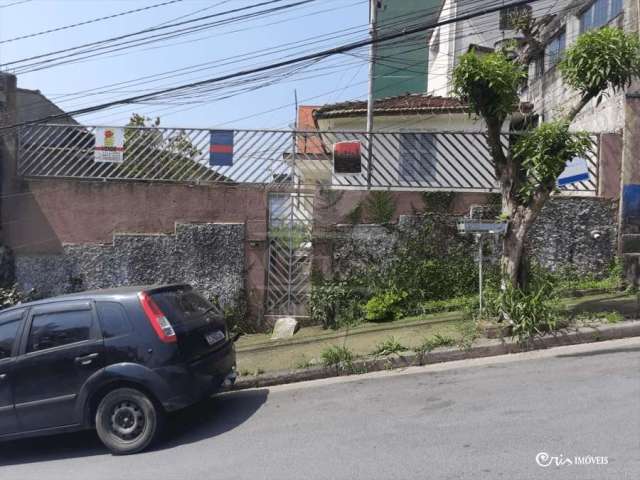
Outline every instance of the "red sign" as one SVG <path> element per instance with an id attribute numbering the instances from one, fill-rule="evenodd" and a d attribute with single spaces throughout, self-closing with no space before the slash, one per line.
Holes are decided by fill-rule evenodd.
<path id="1" fill-rule="evenodd" d="M 346 141 L 333 144 L 333 169 L 335 174 L 352 175 L 361 173 L 362 164 L 361 159 L 361 143 L 358 141 Z"/>

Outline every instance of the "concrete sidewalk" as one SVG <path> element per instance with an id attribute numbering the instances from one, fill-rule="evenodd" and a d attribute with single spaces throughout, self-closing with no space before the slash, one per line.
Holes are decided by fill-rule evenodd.
<path id="1" fill-rule="evenodd" d="M 427 353 L 409 351 L 380 358 L 371 356 L 357 359 L 350 363 L 328 367 L 320 366 L 293 370 L 284 370 L 265 373 L 253 376 L 240 376 L 233 389 L 238 390 L 299 382 L 359 373 L 363 373 L 422 365 L 510 354 L 536 349 L 544 349 L 561 346 L 588 343 L 632 337 L 640 337 L 640 320 L 623 321 L 617 324 L 563 329 L 533 340 L 532 345 L 524 347 L 514 340 L 500 339 L 479 339 L 469 349 L 451 348 L 439 348 Z"/>
<path id="2" fill-rule="evenodd" d="M 294 337 L 284 340 L 271 340 L 270 335 L 258 334 L 241 337 L 235 346 L 238 353 L 238 370 L 244 377 L 269 372 L 298 369 L 319 365 L 322 351 L 334 345 L 344 345 L 356 355 L 360 357 L 370 355 L 376 345 L 392 336 L 406 348 L 416 350 L 426 339 L 439 335 L 449 338 L 455 342 L 462 341 L 465 318 L 464 312 L 456 311 L 417 316 L 386 323 L 365 323 L 350 329 L 328 330 L 319 326 L 302 328 Z M 610 292 L 564 299 L 564 305 L 571 311 L 593 313 L 615 311 L 627 318 L 638 318 L 637 298 L 621 292 Z"/>

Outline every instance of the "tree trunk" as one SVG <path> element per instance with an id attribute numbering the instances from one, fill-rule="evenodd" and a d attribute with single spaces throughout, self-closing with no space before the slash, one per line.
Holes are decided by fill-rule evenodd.
<path id="1" fill-rule="evenodd" d="M 523 287 L 524 280 L 523 261 L 524 246 L 527 233 L 530 227 L 522 215 L 516 214 L 510 221 L 506 232 L 502 241 L 502 249 L 503 247 L 501 262 L 502 274 L 504 281 L 508 281 L 513 287 Z"/>

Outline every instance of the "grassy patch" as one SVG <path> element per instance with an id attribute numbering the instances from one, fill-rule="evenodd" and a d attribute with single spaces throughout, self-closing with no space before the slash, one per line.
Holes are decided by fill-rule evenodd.
<path id="1" fill-rule="evenodd" d="M 385 356 L 402 352 L 408 350 L 408 348 L 401 344 L 396 338 L 392 336 L 380 343 L 378 343 L 372 352 L 372 355 L 377 356 Z"/>
<path id="2" fill-rule="evenodd" d="M 332 345 L 334 346 L 329 347 L 322 351 L 321 356 L 322 361 L 324 366 L 328 367 L 337 366 L 342 363 L 346 364 L 350 364 L 354 359 L 354 355 L 352 351 L 345 346 Z"/>

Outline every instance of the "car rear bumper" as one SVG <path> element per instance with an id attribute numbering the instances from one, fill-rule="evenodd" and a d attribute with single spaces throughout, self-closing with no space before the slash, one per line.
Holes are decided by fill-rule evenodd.
<path id="1" fill-rule="evenodd" d="M 236 375 L 235 371 L 236 361 L 235 349 L 232 342 L 227 342 L 221 348 L 196 361 L 180 366 L 181 375 L 177 375 L 174 369 L 170 380 L 172 389 L 178 394 L 161 403 L 166 411 L 172 411 L 187 407 L 217 392 L 235 382 Z"/>

